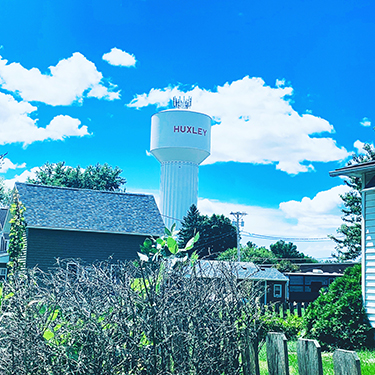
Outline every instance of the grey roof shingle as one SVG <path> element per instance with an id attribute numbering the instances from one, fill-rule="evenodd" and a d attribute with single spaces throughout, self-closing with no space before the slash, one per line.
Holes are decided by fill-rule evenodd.
<path id="1" fill-rule="evenodd" d="M 114 192 L 49 186 L 20 183 L 16 183 L 15 186 L 19 193 L 21 202 L 26 206 L 25 217 L 26 223 L 30 227 L 57 229 L 93 231 L 134 234 L 153 235 L 160 236 L 164 231 L 164 224 L 154 199 L 152 195 L 133 194 Z"/>
<path id="2" fill-rule="evenodd" d="M 211 260 L 199 260 L 196 267 L 201 276 L 211 278 L 219 277 L 223 270 L 229 270 L 235 274 L 238 279 L 264 280 L 275 281 L 287 281 L 288 277 L 284 275 L 279 271 L 275 268 L 261 269 L 252 262 L 234 262 Z"/>
<path id="3" fill-rule="evenodd" d="M 3 207 L 1 208 L 0 209 L 0 223 L 2 229 L 4 226 L 5 221 L 8 210 L 8 208 Z"/>

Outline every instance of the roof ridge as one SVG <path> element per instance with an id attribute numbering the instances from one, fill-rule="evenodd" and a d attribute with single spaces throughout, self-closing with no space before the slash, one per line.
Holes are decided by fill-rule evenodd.
<path id="1" fill-rule="evenodd" d="M 49 185 L 39 184 L 35 184 L 23 182 L 18 182 L 18 181 L 14 183 L 16 184 L 14 185 L 24 185 L 28 186 L 45 188 L 56 189 L 64 190 L 77 191 L 84 191 L 98 193 L 104 193 L 120 195 L 145 196 L 152 196 L 152 194 L 134 193 L 128 193 L 125 191 L 117 191 L 101 190 L 82 188 L 69 187 L 61 186 Z"/>

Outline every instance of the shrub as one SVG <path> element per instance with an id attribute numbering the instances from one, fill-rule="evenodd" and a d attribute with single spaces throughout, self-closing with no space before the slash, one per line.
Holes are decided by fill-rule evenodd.
<path id="1" fill-rule="evenodd" d="M 287 314 L 286 318 L 283 318 L 279 315 L 271 311 L 266 311 L 261 317 L 261 323 L 262 321 L 261 329 L 259 333 L 260 337 L 260 340 L 264 340 L 268 332 L 283 332 L 288 340 L 296 340 L 299 334 L 303 328 L 303 319 L 297 315 Z"/>
<path id="2" fill-rule="evenodd" d="M 329 286 L 328 291 L 321 291 L 320 296 L 308 307 L 304 317 L 305 335 L 310 338 L 317 339 L 324 349 L 332 349 L 337 348 L 353 350 L 353 349 L 372 348 L 374 343 L 373 339 L 374 331 L 371 327 L 365 312 L 362 300 L 361 283 L 361 265 L 357 265 L 347 269 L 342 277 L 338 278 Z"/>

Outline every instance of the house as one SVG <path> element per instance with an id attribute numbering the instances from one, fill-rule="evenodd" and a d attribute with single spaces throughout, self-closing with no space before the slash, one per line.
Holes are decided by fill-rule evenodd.
<path id="1" fill-rule="evenodd" d="M 283 302 L 287 300 L 288 296 L 288 283 L 289 279 L 275 268 L 261 268 L 251 262 L 241 262 L 210 260 L 198 260 L 196 263 L 196 273 L 202 277 L 209 278 L 219 278 L 223 271 L 231 271 L 238 280 L 238 281 L 249 280 L 258 281 L 264 284 L 264 303 L 266 304 L 272 302 Z"/>
<path id="2" fill-rule="evenodd" d="M 321 288 L 327 288 L 337 277 L 341 277 L 343 273 L 333 272 L 326 272 L 317 268 L 310 271 L 302 271 L 290 273 L 284 273 L 289 279 L 289 302 L 312 302 L 319 296 Z"/>
<path id="3" fill-rule="evenodd" d="M 26 209 L 24 215 L 26 223 L 26 248 L 24 253 L 26 267 L 38 266 L 41 270 L 47 270 L 55 265 L 57 259 L 79 258 L 87 262 L 92 262 L 109 259 L 125 261 L 136 259 L 140 246 L 148 236 L 161 236 L 164 232 L 164 224 L 153 196 L 149 195 L 136 194 L 38 185 L 22 183 L 16 183 L 15 188 L 18 192 L 20 200 Z M 10 227 L 10 213 L 8 212 L 4 229 L 5 233 L 9 233 Z"/>
<path id="4" fill-rule="evenodd" d="M 330 172 L 330 177 L 342 176 L 353 177 L 357 177 L 361 178 L 362 184 L 362 291 L 365 309 L 371 324 L 375 328 L 375 161 L 369 162 L 353 165 Z"/>
<path id="5" fill-rule="evenodd" d="M 288 300 L 291 302 L 310 302 L 315 300 L 319 295 L 320 288 L 327 288 L 337 277 L 341 277 L 346 269 L 354 266 L 357 262 L 346 262 L 344 263 L 304 263 L 298 264 L 299 270 L 296 272 L 284 272 L 283 274 L 289 278 L 289 296 Z M 271 263 L 259 266 L 262 268 L 272 268 Z"/>

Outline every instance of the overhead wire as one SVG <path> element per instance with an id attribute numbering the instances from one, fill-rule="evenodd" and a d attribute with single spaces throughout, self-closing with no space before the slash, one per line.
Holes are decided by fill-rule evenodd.
<path id="1" fill-rule="evenodd" d="M 286 237 L 274 235 L 268 235 L 253 233 L 245 231 L 241 231 L 240 234 L 244 236 L 258 239 L 273 240 L 283 240 L 297 242 L 323 242 L 330 241 L 332 240 L 328 237 Z M 232 234 L 228 233 L 227 234 L 219 235 L 210 237 L 205 240 L 205 243 L 207 243 L 211 240 L 218 239 L 221 237 L 223 238 Z M 166 215 L 161 214 L 163 217 L 177 221 L 182 223 L 182 220 Z M 339 237 L 341 236 L 336 236 Z"/>

